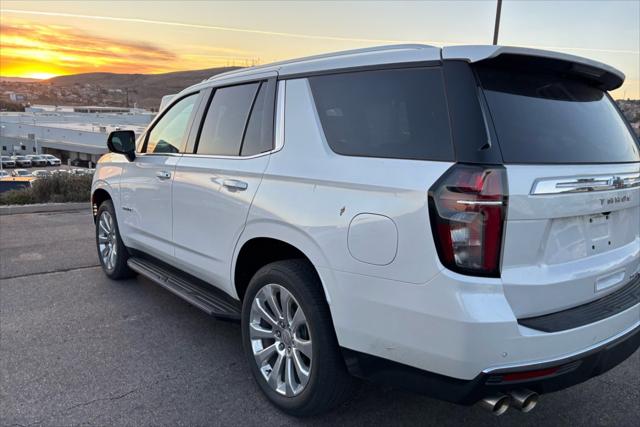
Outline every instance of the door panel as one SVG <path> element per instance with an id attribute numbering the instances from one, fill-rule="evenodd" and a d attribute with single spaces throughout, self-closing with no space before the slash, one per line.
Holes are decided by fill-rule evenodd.
<path id="1" fill-rule="evenodd" d="M 140 154 L 134 161 L 127 164 L 124 168 L 121 180 L 121 210 L 119 214 L 121 233 L 126 245 L 135 248 L 148 252 L 155 256 L 165 259 L 173 255 L 172 238 L 172 213 L 171 209 L 172 187 L 174 169 L 179 157 L 168 155 L 148 155 Z"/>
<path id="2" fill-rule="evenodd" d="M 182 268 L 193 274 L 226 290 L 231 289 L 229 268 L 235 244 L 244 227 L 249 208 L 256 193 L 269 160 L 269 156 L 265 155 L 252 158 L 216 158 L 190 155 L 186 155 L 181 158 L 176 167 L 173 188 L 173 220 L 175 252 L 176 259 Z"/>

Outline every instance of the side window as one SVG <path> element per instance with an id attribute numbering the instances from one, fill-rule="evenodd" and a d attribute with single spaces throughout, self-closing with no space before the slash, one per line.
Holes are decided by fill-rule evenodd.
<path id="1" fill-rule="evenodd" d="M 254 102 L 250 117 L 242 144 L 241 152 L 241 156 L 250 156 L 266 152 L 272 149 L 273 139 L 273 131 L 272 127 L 273 119 L 273 97 L 268 95 L 268 84 L 264 81 L 260 87 L 258 94 Z"/>
<path id="2" fill-rule="evenodd" d="M 450 135 L 449 120 L 444 91 L 442 72 L 439 67 L 354 72 L 313 77 L 309 80 L 321 124 L 328 143 L 333 151 L 340 154 L 354 156 L 430 160 L 453 160 L 453 148 Z"/>
<path id="3" fill-rule="evenodd" d="M 206 117 L 201 129 L 196 151 L 199 154 L 238 156 L 240 152 L 243 136 L 256 93 L 259 87 L 260 83 L 254 83 L 216 89 L 207 112 Z"/>
<path id="4" fill-rule="evenodd" d="M 188 128 L 190 118 L 197 98 L 197 94 L 193 94 L 182 99 L 172 106 L 154 126 L 148 135 L 145 152 L 148 153 L 178 153 Z"/>

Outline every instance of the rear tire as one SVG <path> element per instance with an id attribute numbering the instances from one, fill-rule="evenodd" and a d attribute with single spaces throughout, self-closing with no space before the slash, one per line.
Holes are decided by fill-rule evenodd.
<path id="1" fill-rule="evenodd" d="M 96 242 L 100 263 L 105 274 L 111 279 L 118 280 L 132 277 L 136 274 L 127 266 L 127 261 L 129 257 L 129 253 L 122 241 L 119 231 L 114 207 L 111 200 L 105 200 L 99 207 L 96 218 L 95 229 L 96 227 Z"/>
<path id="2" fill-rule="evenodd" d="M 352 395 L 355 379 L 349 375 L 340 352 L 328 305 L 321 284 L 313 267 L 306 260 L 287 260 L 271 263 L 261 268 L 251 280 L 244 297 L 242 312 L 242 337 L 244 350 L 253 375 L 262 391 L 273 404 L 286 413 L 296 416 L 309 416 L 324 413 L 343 403 Z"/>

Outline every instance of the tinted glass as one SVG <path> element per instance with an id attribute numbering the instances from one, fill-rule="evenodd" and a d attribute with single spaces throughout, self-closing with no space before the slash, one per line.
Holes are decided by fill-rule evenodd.
<path id="1" fill-rule="evenodd" d="M 495 126 L 503 158 L 506 163 L 591 163 L 640 161 L 640 154 L 637 143 L 610 98 L 601 90 L 581 82 L 550 74 L 525 73 L 487 67 L 479 67 L 478 72 Z"/>
<path id="2" fill-rule="evenodd" d="M 318 112 L 326 138 L 333 151 L 344 155 L 431 160 L 451 160 L 453 156 L 448 115 L 445 99 L 442 76 L 440 68 L 412 68 L 406 69 L 358 72 L 314 77 L 309 79 Z"/>
<path id="3" fill-rule="evenodd" d="M 266 122 L 268 120 L 273 120 L 271 109 L 267 107 L 268 97 L 266 94 L 267 88 L 267 84 L 263 83 L 260 87 L 258 94 L 255 100 L 242 144 L 241 156 L 249 156 L 259 154 L 271 150 L 272 146 L 272 137 L 269 133 L 271 129 Z"/>
<path id="4" fill-rule="evenodd" d="M 197 154 L 226 155 L 237 156 L 240 152 L 240 148 L 247 120 L 259 83 L 254 83 L 217 89 L 214 94 L 201 130 L 197 150 Z"/>
<path id="5" fill-rule="evenodd" d="M 149 134 L 145 153 L 178 153 L 189 124 L 189 120 L 197 98 L 196 94 L 184 98 L 171 107 L 155 125 Z"/>

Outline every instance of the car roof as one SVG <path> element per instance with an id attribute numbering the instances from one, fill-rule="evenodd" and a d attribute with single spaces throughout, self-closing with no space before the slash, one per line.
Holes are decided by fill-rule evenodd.
<path id="1" fill-rule="evenodd" d="M 586 58 L 553 51 L 508 46 L 490 45 L 472 45 L 440 47 L 418 44 L 402 44 L 373 47 L 323 54 L 230 71 L 216 75 L 184 90 L 173 99 L 177 100 L 183 94 L 207 87 L 238 83 L 244 81 L 276 75 L 280 78 L 289 78 L 331 71 L 345 70 L 370 66 L 415 63 L 424 63 L 445 60 L 461 60 L 472 63 L 488 60 L 503 55 L 518 55 L 545 58 L 580 65 L 606 73 L 610 81 L 605 89 L 610 90 L 620 86 L 624 82 L 625 76 L 620 70 L 603 63 Z"/>

